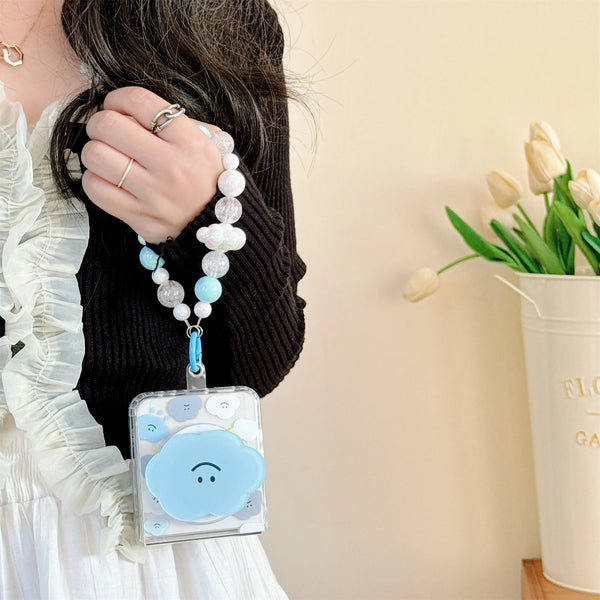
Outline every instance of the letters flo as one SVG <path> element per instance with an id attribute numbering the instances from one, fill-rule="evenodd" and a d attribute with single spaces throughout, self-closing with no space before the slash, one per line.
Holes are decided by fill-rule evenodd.
<path id="1" fill-rule="evenodd" d="M 569 400 L 574 399 L 596 398 L 600 400 L 600 376 L 588 379 L 584 377 L 568 378 L 561 381 L 564 392 L 564 397 Z M 600 432 L 582 430 L 575 431 L 574 442 L 580 446 L 594 448 L 600 448 Z M 586 414 L 596 415 L 600 416 L 600 410 L 588 410 Z"/>

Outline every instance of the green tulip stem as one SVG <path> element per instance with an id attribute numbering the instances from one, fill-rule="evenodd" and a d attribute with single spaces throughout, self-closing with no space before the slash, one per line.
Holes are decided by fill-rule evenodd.
<path id="1" fill-rule="evenodd" d="M 481 256 L 478 254 L 472 254 L 463 257 L 454 261 L 443 267 L 438 270 L 437 273 L 439 275 L 445 271 L 456 265 L 471 259 L 476 258 Z"/>
<path id="2" fill-rule="evenodd" d="M 550 209 L 550 203 L 549 199 L 548 194 L 547 192 L 544 192 L 545 205 L 546 209 L 546 213 L 548 213 Z"/>
<path id="3" fill-rule="evenodd" d="M 539 234 L 539 233 L 537 229 L 529 216 L 520 203 L 517 203 L 517 206 L 524 218 L 534 231 Z"/>

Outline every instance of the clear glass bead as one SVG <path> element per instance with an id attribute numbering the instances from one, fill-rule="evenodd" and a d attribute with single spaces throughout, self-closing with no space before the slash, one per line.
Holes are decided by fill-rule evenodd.
<path id="1" fill-rule="evenodd" d="M 220 198 L 215 207 L 215 214 L 218 220 L 223 223 L 228 223 L 230 224 L 238 221 L 242 214 L 242 206 L 240 202 L 237 198 L 225 196 L 227 197 Z"/>
<path id="2" fill-rule="evenodd" d="M 191 313 L 189 306 L 183 303 L 180 303 L 173 307 L 173 314 L 175 318 L 180 321 L 186 321 L 190 317 Z"/>
<path id="3" fill-rule="evenodd" d="M 160 303 L 166 307 L 173 308 L 183 301 L 185 294 L 183 286 L 176 281 L 168 280 L 160 285 L 157 291 L 157 296 Z"/>
<path id="4" fill-rule="evenodd" d="M 204 302 L 197 302 L 194 307 L 194 311 L 195 315 L 199 318 L 205 318 L 210 315 L 212 311 L 212 307 L 210 303 Z"/>
<path id="5" fill-rule="evenodd" d="M 143 246 L 147 245 L 146 244 L 146 242 L 144 238 L 140 235 L 138 235 L 138 242 Z"/>
<path id="6" fill-rule="evenodd" d="M 212 138 L 222 156 L 232 152 L 234 148 L 234 141 L 230 134 L 222 131 L 212 133 Z"/>
<path id="7" fill-rule="evenodd" d="M 229 259 L 223 251 L 219 250 L 215 250 L 207 253 L 202 260 L 202 268 L 205 274 L 211 277 L 219 278 L 225 275 L 229 269 Z"/>
<path id="8" fill-rule="evenodd" d="M 154 271 L 152 273 L 152 278 L 153 282 L 159 285 L 163 283 L 169 279 L 169 274 L 167 270 L 163 267 L 159 267 Z"/>
<path id="9" fill-rule="evenodd" d="M 245 188 L 245 178 L 241 172 L 236 170 L 224 170 L 218 178 L 218 183 L 217 183 L 219 191 L 225 196 L 231 196 L 236 197 L 240 195 Z"/>
<path id="10" fill-rule="evenodd" d="M 238 156 L 232 153 L 227 153 L 222 156 L 222 160 L 223 168 L 227 170 L 234 170 L 238 168 L 240 162 Z"/>

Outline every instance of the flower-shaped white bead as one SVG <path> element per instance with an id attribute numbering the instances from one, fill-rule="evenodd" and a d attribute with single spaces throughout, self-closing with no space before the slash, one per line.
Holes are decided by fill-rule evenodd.
<path id="1" fill-rule="evenodd" d="M 196 235 L 197 239 L 201 242 L 204 243 L 209 250 L 214 250 L 218 248 L 223 241 L 224 237 L 224 232 L 220 223 L 210 224 L 210 227 L 203 227 L 199 229 Z"/>
<path id="2" fill-rule="evenodd" d="M 231 250 L 239 250 L 245 245 L 246 241 L 246 235 L 243 229 L 238 228 L 234 228 L 233 233 L 233 238 L 230 243 L 231 243 Z"/>

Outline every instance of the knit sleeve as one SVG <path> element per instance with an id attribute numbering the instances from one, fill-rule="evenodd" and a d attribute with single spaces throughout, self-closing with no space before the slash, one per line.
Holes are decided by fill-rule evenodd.
<path id="1" fill-rule="evenodd" d="M 209 386 L 238 384 L 249 385 L 262 396 L 271 391 L 289 371 L 298 358 L 304 339 L 304 302 L 297 294 L 297 286 L 307 267 L 297 254 L 289 159 L 289 133 L 287 101 L 281 100 L 274 109 L 269 147 L 266 156 L 251 174 L 243 163 L 239 166 L 246 178 L 246 189 L 239 198 L 243 208 L 242 218 L 235 225 L 243 229 L 248 239 L 241 250 L 229 253 L 230 269 L 222 279 L 223 295 L 213 306 L 213 313 L 203 321 L 203 353 Z M 197 228 L 217 222 L 214 211 L 217 196 L 204 210 L 177 238 L 155 248 L 165 258 L 167 267 L 175 279 L 184 283 L 187 290 L 193 289 L 194 281 L 201 276 L 201 259 L 208 250 L 194 238 Z M 273 57 L 281 61 L 283 38 L 275 15 L 275 22 L 269 23 Z M 186 300 L 192 305 L 196 300 L 188 296 Z M 181 279 L 174 276 L 176 270 Z"/>

